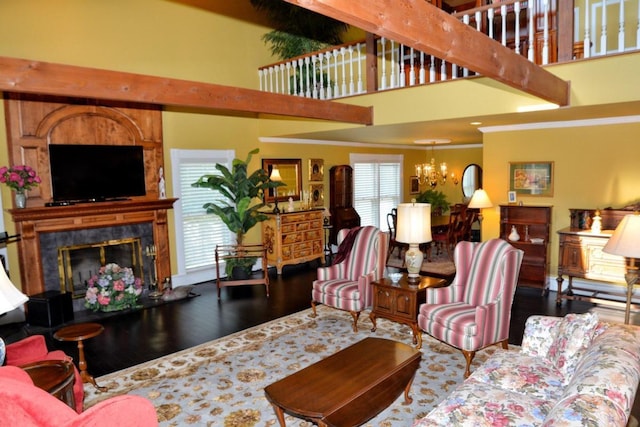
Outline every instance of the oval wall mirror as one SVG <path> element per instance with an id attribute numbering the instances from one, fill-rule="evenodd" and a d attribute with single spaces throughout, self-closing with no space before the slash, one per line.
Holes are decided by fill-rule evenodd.
<path id="1" fill-rule="evenodd" d="M 462 190 L 464 198 L 471 198 L 475 190 L 482 187 L 482 169 L 479 165 L 475 164 L 469 164 L 464 170 L 462 176 Z"/>

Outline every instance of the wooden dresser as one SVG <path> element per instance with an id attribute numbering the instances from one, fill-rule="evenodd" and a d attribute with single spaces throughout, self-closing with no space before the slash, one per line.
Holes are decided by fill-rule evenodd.
<path id="1" fill-rule="evenodd" d="M 544 295 L 548 292 L 547 274 L 549 254 L 549 247 L 551 216 L 551 206 L 534 206 L 500 205 L 500 238 L 508 241 L 515 247 L 524 251 L 524 256 L 519 274 L 518 285 L 532 287 L 541 288 Z M 513 241 L 508 238 L 514 226 L 517 231 L 520 240 Z"/>
<path id="2" fill-rule="evenodd" d="M 318 259 L 324 264 L 323 217 L 323 208 L 310 210 L 289 212 L 282 212 L 278 214 L 268 213 L 269 219 L 262 222 L 262 242 L 267 251 L 267 261 L 269 265 L 276 266 L 278 274 L 282 274 L 283 265 L 291 265 Z"/>
<path id="3" fill-rule="evenodd" d="M 602 209 L 600 213 L 602 223 L 601 232 L 597 233 L 590 231 L 596 209 L 570 209 L 570 227 L 565 228 L 558 231 L 559 236 L 558 283 L 557 306 L 561 305 L 562 299 L 573 300 L 580 300 L 609 305 L 624 307 L 624 303 L 617 301 L 613 297 L 617 297 L 626 300 L 625 261 L 623 257 L 604 253 L 603 249 L 619 223 L 625 215 L 632 214 L 633 210 L 619 209 Z M 624 285 L 618 288 L 612 286 L 610 290 L 598 290 L 573 285 L 573 277 L 600 282 Z M 562 291 L 563 276 L 568 276 L 568 285 L 566 290 Z M 575 294 L 574 291 L 579 291 L 583 294 Z"/>

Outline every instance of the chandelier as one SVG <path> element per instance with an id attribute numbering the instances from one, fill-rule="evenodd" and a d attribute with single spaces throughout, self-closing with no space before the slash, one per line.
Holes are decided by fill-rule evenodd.
<path id="1" fill-rule="evenodd" d="M 438 166 L 433 155 L 433 147 L 437 144 L 445 144 L 451 142 L 449 139 L 426 139 L 424 140 L 417 140 L 413 143 L 420 144 L 431 144 L 432 156 L 430 163 L 418 164 L 415 165 L 416 176 L 420 185 L 428 184 L 433 189 L 439 184 L 443 185 L 447 182 L 448 170 L 446 162 L 441 162 Z"/>

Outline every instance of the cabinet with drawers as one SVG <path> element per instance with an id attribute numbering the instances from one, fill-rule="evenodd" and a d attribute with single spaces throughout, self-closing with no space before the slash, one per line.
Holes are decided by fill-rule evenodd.
<path id="1" fill-rule="evenodd" d="M 544 294 L 548 293 L 547 274 L 549 255 L 549 247 L 551 216 L 551 206 L 534 206 L 500 205 L 500 238 L 508 241 L 515 247 L 524 251 L 524 254 L 517 285 L 541 288 Z M 519 236 L 517 242 L 509 238 L 515 228 Z"/>
<path id="2" fill-rule="evenodd" d="M 265 213 L 270 217 L 262 223 L 262 241 L 267 253 L 267 261 L 269 265 L 276 266 L 278 274 L 282 274 L 283 266 L 302 263 L 316 259 L 320 259 L 321 263 L 324 264 L 324 254 L 323 209 L 275 213 Z"/>

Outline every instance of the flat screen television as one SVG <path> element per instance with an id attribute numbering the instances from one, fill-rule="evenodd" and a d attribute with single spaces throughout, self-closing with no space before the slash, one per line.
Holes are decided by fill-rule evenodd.
<path id="1" fill-rule="evenodd" d="M 142 146 L 90 145 L 67 145 L 49 144 L 49 150 L 53 197 L 55 202 L 83 202 L 125 199 L 135 196 L 142 196 L 146 194 L 143 150 Z"/>

